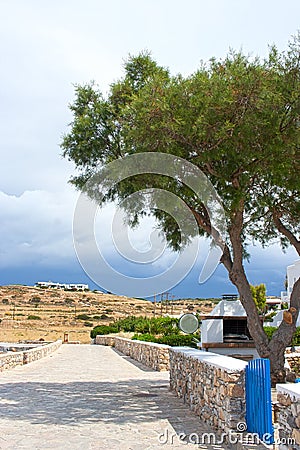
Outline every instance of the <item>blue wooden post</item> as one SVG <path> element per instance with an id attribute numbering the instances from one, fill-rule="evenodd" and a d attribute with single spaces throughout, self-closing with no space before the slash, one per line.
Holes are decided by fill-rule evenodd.
<path id="1" fill-rule="evenodd" d="M 246 420 L 248 432 L 257 433 L 259 437 L 264 443 L 269 444 L 274 443 L 274 431 L 272 421 L 271 381 L 270 372 L 270 360 L 261 358 L 250 361 L 246 367 Z"/>

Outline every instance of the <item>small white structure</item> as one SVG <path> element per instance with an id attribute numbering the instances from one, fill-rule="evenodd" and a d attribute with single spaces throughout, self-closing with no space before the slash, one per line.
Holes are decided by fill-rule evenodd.
<path id="1" fill-rule="evenodd" d="M 300 277 L 300 260 L 296 260 L 293 264 L 288 266 L 287 269 L 287 291 L 285 292 L 281 292 L 281 298 L 283 302 L 285 302 L 289 303 L 290 301 L 290 296 L 293 289 L 293 287 L 295 283 Z"/>
<path id="2" fill-rule="evenodd" d="M 50 282 L 52 281 L 47 282 L 41 281 L 43 282 L 38 282 L 37 281 L 36 286 L 40 288 L 46 289 L 50 288 L 51 289 L 60 289 L 67 290 L 80 291 L 84 291 L 89 290 L 89 288 L 88 284 L 72 284 L 60 283 Z"/>
<path id="3" fill-rule="evenodd" d="M 210 351 L 214 353 L 237 357 L 243 359 L 250 359 L 259 357 L 247 326 L 247 317 L 246 312 L 239 300 L 221 300 L 208 316 L 202 316 L 201 335 L 201 349 L 205 351 Z"/>
<path id="4" fill-rule="evenodd" d="M 295 283 L 300 277 L 300 260 L 296 260 L 295 263 L 287 267 L 287 292 L 281 292 L 281 302 L 286 303 L 290 306 L 290 297 Z M 284 310 L 279 310 L 275 316 L 273 317 L 272 321 L 263 323 L 266 326 L 270 326 L 279 327 L 283 319 L 283 314 Z M 300 326 L 300 314 L 297 320 L 296 327 Z"/>

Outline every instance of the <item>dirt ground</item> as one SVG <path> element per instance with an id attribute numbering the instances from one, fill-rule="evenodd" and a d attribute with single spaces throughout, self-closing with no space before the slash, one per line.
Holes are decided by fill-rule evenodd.
<path id="1" fill-rule="evenodd" d="M 214 305 L 210 301 L 184 300 L 166 302 L 154 304 L 149 301 L 88 291 L 84 292 L 76 292 L 15 285 L 17 286 L 0 286 L 0 341 L 13 342 L 44 339 L 46 341 L 52 341 L 58 339 L 63 339 L 66 332 L 69 340 L 84 343 L 90 343 L 90 332 L 93 327 L 100 324 L 108 324 L 116 319 L 123 318 L 131 315 L 153 317 L 167 314 L 178 315 L 190 311 L 205 313 L 209 312 Z"/>

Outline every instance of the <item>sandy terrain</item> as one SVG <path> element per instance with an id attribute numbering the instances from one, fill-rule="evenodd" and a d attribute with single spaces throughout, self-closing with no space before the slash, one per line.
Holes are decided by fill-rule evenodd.
<path id="1" fill-rule="evenodd" d="M 115 319 L 126 317 L 130 315 L 152 317 L 167 313 L 179 314 L 193 310 L 204 314 L 212 309 L 212 305 L 210 301 L 183 300 L 161 305 L 157 304 L 155 309 L 153 303 L 143 300 L 94 292 L 74 292 L 15 285 L 17 286 L 0 286 L 0 341 L 18 342 L 24 340 L 35 340 L 42 339 L 49 341 L 64 338 L 64 333 L 68 333 L 69 340 L 90 343 L 90 332 L 93 326 L 100 324 L 108 324 Z"/>

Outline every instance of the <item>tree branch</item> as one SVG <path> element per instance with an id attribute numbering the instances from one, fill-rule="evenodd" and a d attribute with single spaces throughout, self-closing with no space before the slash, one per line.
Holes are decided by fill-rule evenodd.
<path id="1" fill-rule="evenodd" d="M 289 241 L 291 245 L 295 248 L 299 256 L 300 256 L 300 242 L 290 230 L 284 225 L 280 219 L 281 215 L 278 211 L 274 210 L 273 209 L 273 214 L 272 212 L 274 223 L 279 232 L 285 236 Z"/>

